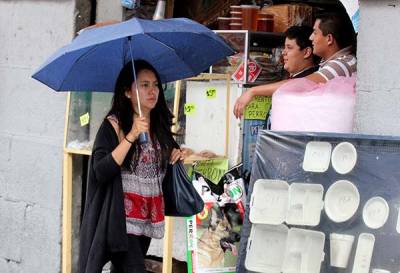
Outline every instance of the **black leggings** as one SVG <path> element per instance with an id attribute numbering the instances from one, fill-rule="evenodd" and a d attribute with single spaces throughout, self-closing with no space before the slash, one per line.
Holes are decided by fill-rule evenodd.
<path id="1" fill-rule="evenodd" d="M 139 236 L 128 234 L 128 251 L 126 252 L 113 254 L 111 261 L 111 273 L 146 273 L 144 262 L 145 257 L 151 242 L 151 238 L 146 236 Z"/>

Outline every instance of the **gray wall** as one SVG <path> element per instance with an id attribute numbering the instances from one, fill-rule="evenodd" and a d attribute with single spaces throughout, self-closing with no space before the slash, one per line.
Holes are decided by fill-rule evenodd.
<path id="1" fill-rule="evenodd" d="M 74 1 L 8 1 L 0 0 L 0 147 L 0 273 L 15 272 L 52 273 L 60 272 L 61 240 L 62 163 L 64 120 L 66 97 L 65 93 L 56 93 L 30 78 L 33 71 L 53 52 L 62 45 L 70 41 L 73 36 L 74 18 Z"/>
<path id="2" fill-rule="evenodd" d="M 360 30 L 358 38 L 358 69 L 357 92 L 356 127 L 357 132 L 369 134 L 392 135 L 400 136 L 400 68 L 399 64 L 400 54 L 400 0 L 360 0 Z"/>

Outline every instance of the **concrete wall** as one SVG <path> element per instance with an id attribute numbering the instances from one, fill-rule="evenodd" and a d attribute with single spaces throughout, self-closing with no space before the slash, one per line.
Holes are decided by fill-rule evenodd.
<path id="1" fill-rule="evenodd" d="M 399 64 L 400 54 L 400 30 L 399 26 L 400 20 L 400 1 L 396 0 L 362 0 L 360 3 L 360 30 L 358 38 L 358 70 L 357 93 L 356 126 L 357 132 L 369 134 L 392 135 L 400 136 L 400 68 Z"/>
<path id="2" fill-rule="evenodd" d="M 56 93 L 30 78 L 34 70 L 55 50 L 72 39 L 74 30 L 75 8 L 74 1 L 64 0 L 60 1 L 8 1 L 0 0 L 0 149 L 0 273 L 17 272 L 48 273 L 60 272 L 61 240 L 62 162 L 64 119 L 66 99 L 66 93 Z"/>

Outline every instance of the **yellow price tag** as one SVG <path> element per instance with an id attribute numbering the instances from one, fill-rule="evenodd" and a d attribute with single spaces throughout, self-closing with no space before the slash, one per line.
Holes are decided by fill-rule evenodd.
<path id="1" fill-rule="evenodd" d="M 214 88 L 210 88 L 206 90 L 206 95 L 207 99 L 215 99 L 217 94 L 217 90 Z"/>
<path id="2" fill-rule="evenodd" d="M 82 127 L 88 124 L 89 124 L 90 117 L 88 112 L 86 113 L 85 114 L 80 116 L 80 124 Z"/>
<path id="3" fill-rule="evenodd" d="M 196 109 L 196 105 L 192 103 L 186 103 L 184 106 L 184 114 L 187 115 L 193 115 L 195 113 Z"/>

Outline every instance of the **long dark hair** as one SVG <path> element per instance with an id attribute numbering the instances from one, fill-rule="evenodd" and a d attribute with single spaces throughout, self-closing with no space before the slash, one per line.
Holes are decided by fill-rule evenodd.
<path id="1" fill-rule="evenodd" d="M 172 149 L 179 147 L 174 139 L 171 130 L 173 116 L 166 103 L 159 75 L 153 66 L 143 60 L 136 60 L 134 63 L 136 74 L 137 75 L 143 70 L 151 70 L 156 76 L 159 88 L 159 93 L 157 103 L 150 113 L 150 136 L 154 144 L 157 140 L 160 145 L 161 149 L 160 155 L 162 171 L 166 168 Z M 131 103 L 131 100 L 126 97 L 125 92 L 131 89 L 132 84 L 134 81 L 133 74 L 132 63 L 128 62 L 121 70 L 116 82 L 113 99 L 112 100 L 112 106 L 107 116 L 113 115 L 117 118 L 120 129 L 127 135 L 131 129 L 133 124 L 133 118 L 134 110 Z M 132 171 L 136 168 L 139 157 L 142 148 L 135 141 L 124 160 L 123 166 Z M 130 163 L 133 155 L 135 160 L 134 159 L 133 165 Z"/>

